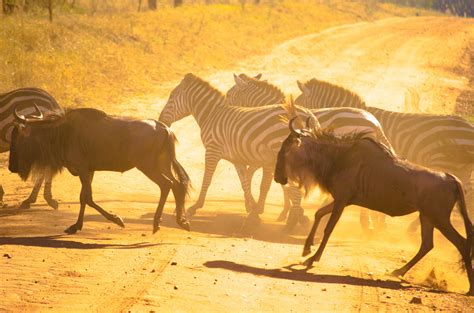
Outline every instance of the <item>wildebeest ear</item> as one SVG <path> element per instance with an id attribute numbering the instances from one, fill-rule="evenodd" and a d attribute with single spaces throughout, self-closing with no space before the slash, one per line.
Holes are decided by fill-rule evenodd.
<path id="1" fill-rule="evenodd" d="M 247 82 L 238 76 L 234 74 L 233 73 L 234 79 L 234 80 L 237 86 L 241 88 L 245 87 L 247 84 Z"/>
<path id="2" fill-rule="evenodd" d="M 254 79 L 259 80 L 261 79 L 262 75 L 262 73 L 257 74 L 255 77 L 254 75 Z"/>

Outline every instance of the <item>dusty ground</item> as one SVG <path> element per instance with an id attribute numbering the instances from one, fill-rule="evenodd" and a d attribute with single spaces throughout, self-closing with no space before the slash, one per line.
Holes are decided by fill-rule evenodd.
<path id="1" fill-rule="evenodd" d="M 275 222 L 282 201 L 278 185 L 272 187 L 261 227 L 250 233 L 241 230 L 245 217 L 241 191 L 233 167 L 223 161 L 218 168 L 205 206 L 192 221 L 192 233 L 177 228 L 173 218 L 173 202 L 167 204 L 164 225 L 158 234 L 151 235 L 153 213 L 159 196 L 158 189 L 136 170 L 123 174 L 97 173 L 94 183 L 95 199 L 107 209 L 123 216 L 126 226 L 123 230 L 109 223 L 88 208 L 84 230 L 71 237 L 61 232 L 75 221 L 78 211 L 79 181 L 65 172 L 54 181 L 54 195 L 61 200 L 60 210 L 54 211 L 45 206 L 43 200 L 28 210 L 20 212 L 14 208 L 0 209 L 0 311 L 203 311 L 328 311 L 414 311 L 425 310 L 474 311 L 474 298 L 462 295 L 467 291 L 467 280 L 458 263 L 459 257 L 450 244 L 439 235 L 435 242 L 436 248 L 407 274 L 404 281 L 388 276 L 388 272 L 400 266 L 416 253 L 420 238 L 405 235 L 405 229 L 414 216 L 388 219 L 388 231 L 365 239 L 358 224 L 358 209 L 352 208 L 346 211 L 335 231 L 320 263 L 307 273 L 299 270 L 300 254 L 307 229 L 299 229 L 292 235 L 281 233 L 282 225 Z M 349 86 L 366 98 L 369 104 L 395 110 L 402 110 L 404 90 L 414 86 L 422 96 L 421 109 L 432 112 L 451 112 L 460 93 L 471 92 L 467 47 L 474 41 L 474 24 L 472 20 L 449 18 L 395 18 L 372 23 L 350 25 L 295 39 L 276 48 L 267 56 L 243 61 L 239 68 L 206 75 L 210 81 L 224 91 L 231 85 L 233 72 L 261 72 L 287 92 L 297 93 L 295 81 L 316 76 Z M 194 181 L 195 190 L 188 203 L 192 203 L 199 190 L 203 169 L 203 150 L 196 125 L 190 117 L 172 126 L 180 139 L 179 158 Z M 110 112 L 157 118 L 169 92 L 176 82 L 163 85 L 163 99 L 139 99 L 135 102 L 110 106 Z M 3 169 L 1 175 L 9 205 L 18 203 L 29 193 L 29 187 Z M 307 214 L 312 216 L 316 203 L 317 194 L 306 201 Z M 421 304 L 410 303 L 414 297 L 421 299 Z"/>

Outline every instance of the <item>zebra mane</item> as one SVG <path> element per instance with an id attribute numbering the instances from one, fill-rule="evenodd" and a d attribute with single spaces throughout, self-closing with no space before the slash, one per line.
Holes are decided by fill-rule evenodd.
<path id="1" fill-rule="evenodd" d="M 285 95 L 281 89 L 265 80 L 258 80 L 243 73 L 238 76 L 241 78 L 249 83 L 250 83 L 257 87 L 263 91 L 268 91 L 272 94 L 279 94 L 279 97 L 280 95 L 282 99 L 285 99 Z"/>
<path id="2" fill-rule="evenodd" d="M 303 84 L 308 88 L 311 89 L 317 89 L 317 88 L 334 91 L 338 93 L 343 93 L 350 96 L 351 98 L 356 99 L 357 102 L 359 102 L 362 108 L 366 108 L 367 106 L 364 100 L 356 93 L 344 87 L 325 81 L 319 80 L 315 78 L 313 78 Z"/>
<path id="3" fill-rule="evenodd" d="M 217 95 L 221 97 L 221 98 L 225 98 L 225 96 L 221 91 L 214 87 L 208 82 L 197 76 L 191 73 L 187 73 L 189 74 L 186 74 L 183 80 L 184 83 L 189 84 L 193 83 L 202 87 L 210 90 L 212 93 Z"/>

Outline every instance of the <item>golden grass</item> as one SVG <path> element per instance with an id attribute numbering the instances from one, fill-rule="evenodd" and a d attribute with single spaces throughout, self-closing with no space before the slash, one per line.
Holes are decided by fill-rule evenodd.
<path id="1" fill-rule="evenodd" d="M 64 13 L 56 14 L 54 23 L 50 24 L 45 18 L 33 15 L 17 15 L 0 18 L 0 92 L 26 86 L 35 86 L 49 90 L 63 106 L 87 106 L 107 108 L 111 104 L 144 95 L 152 95 L 157 92 L 160 83 L 182 77 L 186 72 L 194 72 L 200 75 L 219 69 L 228 68 L 243 58 L 268 52 L 275 45 L 293 37 L 319 31 L 332 26 L 364 20 L 372 20 L 386 17 L 427 14 L 417 9 L 401 8 L 387 4 L 367 6 L 359 2 L 331 1 L 331 6 L 307 1 L 283 1 L 273 5 L 247 6 L 218 4 L 210 5 L 186 5 L 180 8 L 161 8 L 155 12 L 102 14 L 91 15 Z"/>

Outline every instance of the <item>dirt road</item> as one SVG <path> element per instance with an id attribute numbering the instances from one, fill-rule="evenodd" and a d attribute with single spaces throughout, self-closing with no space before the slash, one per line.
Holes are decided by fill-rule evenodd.
<path id="1" fill-rule="evenodd" d="M 10 208 L 0 210 L 0 311 L 147 311 L 298 311 L 429 311 L 433 310 L 474 311 L 474 299 L 462 295 L 467 289 L 467 280 L 458 263 L 459 257 L 449 243 L 437 235 L 434 250 L 407 274 L 405 282 L 386 274 L 413 257 L 418 248 L 420 238 L 406 235 L 405 229 L 414 216 L 388 219 L 388 231 L 364 239 L 358 224 L 358 209 L 352 208 L 346 211 L 335 231 L 320 263 L 306 274 L 298 264 L 307 229 L 298 229 L 296 234 L 281 233 L 282 224 L 275 223 L 282 201 L 278 185 L 272 187 L 261 227 L 253 232 L 243 234 L 242 227 L 245 218 L 243 198 L 235 171 L 228 163 L 222 162 L 218 168 L 205 206 L 192 221 L 192 233 L 179 230 L 174 222 L 172 201 L 165 208 L 164 226 L 157 235 L 151 235 L 153 214 L 159 195 L 158 188 L 136 170 L 123 174 L 97 173 L 94 183 L 95 199 L 107 209 L 121 215 L 127 227 L 123 230 L 109 223 L 88 208 L 84 231 L 68 237 L 61 232 L 75 221 L 78 211 L 79 181 L 65 172 L 54 181 L 54 194 L 62 201 L 58 212 L 47 208 L 42 200 L 30 210 L 20 212 Z M 232 72 L 263 73 L 266 78 L 282 87 L 285 92 L 297 94 L 296 79 L 323 78 L 349 87 L 363 95 L 369 104 L 395 110 L 402 110 L 404 90 L 414 86 L 421 95 L 421 109 L 432 112 L 452 112 L 459 94 L 474 89 L 468 78 L 472 70 L 469 53 L 474 53 L 474 21 L 465 19 L 429 18 L 397 18 L 334 28 L 321 33 L 294 39 L 277 47 L 268 55 L 242 61 L 236 68 L 209 74 L 206 78 L 223 91 L 232 85 Z M 192 204 L 199 190 L 203 169 L 204 152 L 196 123 L 189 117 L 172 126 L 180 139 L 178 156 L 194 181 L 195 190 L 188 203 Z M 162 99 L 139 99 L 135 102 L 110 106 L 110 112 L 145 117 L 157 117 L 176 81 L 162 86 Z M 29 188 L 15 176 L 2 169 L 1 174 L 9 205 L 17 203 L 27 195 Z M 307 215 L 312 215 L 318 198 L 316 193 L 305 204 Z"/>

